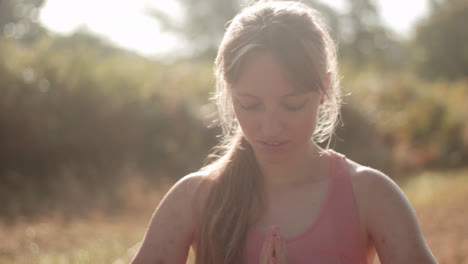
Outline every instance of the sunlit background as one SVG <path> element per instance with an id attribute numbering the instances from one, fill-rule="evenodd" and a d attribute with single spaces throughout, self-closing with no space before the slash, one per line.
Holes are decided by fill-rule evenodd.
<path id="1" fill-rule="evenodd" d="M 214 108 L 208 99 L 214 87 L 213 62 L 225 25 L 246 2 L 241 0 L 114 1 L 28 0 L 2 0 L 0 4 L 0 238 L 0 263 L 127 263 L 136 252 L 152 212 L 165 192 L 176 180 L 200 167 L 209 151 L 217 142 L 218 129 L 207 127 L 213 120 Z M 427 243 L 440 263 L 468 263 L 468 211 L 464 202 L 468 197 L 468 32 L 468 0 L 419 0 L 409 1 L 353 0 L 332 1 L 302 0 L 321 11 L 338 43 L 344 100 L 341 124 L 331 145 L 334 149 L 363 164 L 377 168 L 392 177 L 402 188 L 414 207 Z M 194 261 L 191 251 L 188 263 Z"/>
<path id="2" fill-rule="evenodd" d="M 148 13 L 148 8 L 157 8 L 174 17 L 180 17 L 185 12 L 177 1 L 152 0 L 116 1 L 105 0 L 95 1 L 50 0 L 45 2 L 40 13 L 40 23 L 52 31 L 63 34 L 69 34 L 80 28 L 86 28 L 100 36 L 108 39 L 118 46 L 135 51 L 145 56 L 155 56 L 164 54 L 174 50 L 179 46 L 176 37 L 169 32 L 164 32 L 157 20 Z M 401 37 L 406 38 L 411 35 L 414 24 L 428 13 L 428 4 L 426 0 L 403 1 L 389 1 L 379 0 L 374 3 L 380 12 L 382 20 L 388 27 Z M 345 0 L 322 1 L 321 2 L 329 5 L 340 12 L 345 12 L 348 4 Z M 106 16 L 102 18 L 102 12 L 106 12 Z"/>

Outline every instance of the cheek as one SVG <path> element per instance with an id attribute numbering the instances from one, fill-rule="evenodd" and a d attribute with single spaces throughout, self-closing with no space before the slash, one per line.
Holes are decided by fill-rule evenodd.
<path id="1" fill-rule="evenodd" d="M 290 123 L 289 131 L 290 130 L 294 134 L 299 137 L 310 137 L 314 132 L 316 125 L 316 118 L 310 115 L 307 116 L 297 120 L 295 120 L 295 122 Z"/>
<path id="2" fill-rule="evenodd" d="M 290 122 L 290 126 L 289 128 L 295 135 L 309 138 L 310 137 L 311 137 L 314 132 L 316 128 L 317 122 L 317 110 L 315 109 L 310 109 L 309 111 L 305 112 Z"/>
<path id="3" fill-rule="evenodd" d="M 250 131 L 255 131 L 258 124 L 258 119 L 257 121 L 255 115 L 247 113 L 247 112 L 240 110 L 239 111 L 235 109 L 235 114 L 238 122 L 244 132 L 244 134 L 249 134 Z"/>

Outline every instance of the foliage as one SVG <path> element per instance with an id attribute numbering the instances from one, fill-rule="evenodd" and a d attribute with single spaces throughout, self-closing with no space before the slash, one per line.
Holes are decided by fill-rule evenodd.
<path id="1" fill-rule="evenodd" d="M 8 37 L 30 42 L 42 34 L 43 34 L 44 30 L 37 22 L 38 18 L 39 10 L 45 0 L 2 0 L 0 3 L 0 36 Z"/>
<path id="2" fill-rule="evenodd" d="M 353 80 L 345 81 L 345 87 L 353 93 L 349 98 L 350 104 L 354 105 L 367 122 L 375 125 L 377 135 L 392 149 L 393 168 L 404 170 L 429 167 L 447 167 L 465 164 L 468 159 L 468 126 L 466 122 L 468 118 L 468 108 L 464 102 L 468 99 L 468 83 L 465 79 L 454 82 L 431 82 L 420 80 L 409 74 L 391 74 L 363 72 L 355 76 Z"/>
<path id="3" fill-rule="evenodd" d="M 78 33 L 68 38 L 43 38 L 32 46 L 27 47 L 18 45 L 12 40 L 0 40 L 0 51 L 3 59 L 0 63 L 0 136 L 0 215 L 36 215 L 44 210 L 63 209 L 69 213 L 81 213 L 85 208 L 102 206 L 112 210 L 118 209 L 121 199 L 114 194 L 121 179 L 122 169 L 129 164 L 134 164 L 143 172 L 155 181 L 167 175 L 182 175 L 200 166 L 209 148 L 215 139 L 202 121 L 197 106 L 207 100 L 196 95 L 207 94 L 211 81 L 206 72 L 212 68 L 204 65 L 163 65 L 107 46 L 96 39 L 83 33 Z"/>
<path id="4" fill-rule="evenodd" d="M 211 60 L 183 60 L 170 64 L 150 60 L 117 48 L 85 31 L 79 31 L 70 36 L 39 35 L 29 41 L 9 36 L 0 37 L 0 193 L 0 217 L 34 216 L 59 209 L 68 214 L 80 214 L 91 208 L 106 208 L 115 213 L 125 202 L 125 196 L 118 192 L 128 177 L 127 167 L 134 168 L 135 174 L 142 175 L 150 183 L 168 176 L 177 178 L 200 167 L 210 148 L 215 145 L 217 130 L 206 128 L 214 111 L 207 98 L 214 85 Z M 396 42 L 380 24 L 377 10 L 370 0 L 350 1 L 351 8 L 348 14 L 340 14 L 325 6 L 320 6 L 340 42 L 344 92 L 346 96 L 342 116 L 344 125 L 338 129 L 331 147 L 362 163 L 396 176 L 403 171 L 422 169 L 428 167 L 456 167 L 468 163 L 468 132 L 467 117 L 468 81 L 460 71 L 468 67 L 460 65 L 458 71 L 444 72 L 437 64 L 437 57 L 426 56 L 415 65 L 421 69 L 431 69 L 430 76 L 449 76 L 446 80 L 430 81 L 405 70 L 411 69 L 412 65 L 398 68 L 402 63 L 395 54 L 410 54 L 410 51 L 427 49 L 429 44 L 420 42 L 422 33 L 417 34 L 411 49 L 406 49 L 406 43 Z M 235 9 L 232 5 L 223 6 L 222 1 L 215 5 L 203 4 L 185 22 L 192 23 L 193 37 L 201 37 L 205 44 L 194 41 L 196 47 L 207 48 L 206 58 L 212 58 L 215 45 L 209 46 L 205 36 L 217 37 L 210 30 L 222 33 L 222 23 L 213 23 L 209 31 L 202 23 L 227 19 Z M 457 33 L 462 39 L 464 33 L 457 31 L 458 20 L 451 20 L 444 16 L 446 10 L 454 11 L 445 5 L 422 24 L 420 32 L 439 32 L 438 24 L 431 24 L 440 16 L 451 21 L 454 30 L 443 34 L 452 40 Z M 463 55 L 456 41 L 444 42 L 438 38 L 439 43 L 450 56 Z M 193 21 L 206 19 L 200 14 L 210 14 L 205 22 L 197 24 Z M 225 8 L 225 11 L 208 12 L 209 8 Z M 458 5 L 463 0 L 452 0 L 450 5 Z M 350 32 L 344 27 L 352 24 Z M 457 15 L 452 18 L 465 19 Z"/>
<path id="5" fill-rule="evenodd" d="M 433 8 L 431 13 L 428 18 L 421 22 L 417 28 L 413 46 L 413 60 L 415 65 L 419 72 L 424 78 L 431 79 L 443 78 L 452 80 L 468 77 L 468 32 L 465 27 L 468 23 L 468 0 L 446 0 L 444 1 L 433 1 Z"/>
<path id="6" fill-rule="evenodd" d="M 348 61 L 356 66 L 362 65 L 363 61 L 374 63 L 386 68 L 400 66 L 402 58 L 402 48 L 389 31 L 382 25 L 377 8 L 373 0 L 347 0 L 346 4 L 350 7 L 342 14 L 321 1 L 312 0 L 301 1 L 320 11 L 340 45 L 341 58 Z M 191 50 L 192 57 L 212 60 L 215 56 L 217 47 L 223 36 L 226 26 L 236 13 L 249 2 L 257 2 L 255 1 L 229 0 L 205 0 L 201 1 L 187 0 L 177 0 L 178 5 L 182 11 L 181 17 L 174 17 L 168 14 L 167 10 L 155 8 L 149 9 L 148 13 L 160 22 L 166 30 L 186 40 L 189 44 L 185 48 Z"/>
<path id="7" fill-rule="evenodd" d="M 371 66 L 387 71 L 396 69 L 402 65 L 405 51 L 396 34 L 387 28 L 383 23 L 380 17 L 380 13 L 374 0 L 347 0 L 346 3 L 349 7 L 344 14 L 338 14 L 337 20 L 340 22 L 336 28 L 332 28 L 336 34 L 339 45 L 340 62 L 347 64 L 355 68 L 362 69 Z"/>

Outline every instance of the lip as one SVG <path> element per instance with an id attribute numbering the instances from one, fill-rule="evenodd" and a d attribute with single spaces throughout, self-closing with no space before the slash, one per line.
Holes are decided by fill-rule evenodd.
<path id="1" fill-rule="evenodd" d="M 277 141 L 273 140 L 269 141 L 260 140 L 258 141 L 257 141 L 259 146 L 264 150 L 271 152 L 278 152 L 283 150 L 288 146 L 289 142 L 290 141 Z"/>

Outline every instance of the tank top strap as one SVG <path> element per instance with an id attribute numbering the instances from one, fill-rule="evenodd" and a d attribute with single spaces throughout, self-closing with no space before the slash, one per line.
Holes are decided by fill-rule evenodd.
<path id="1" fill-rule="evenodd" d="M 347 161 L 346 156 L 333 150 L 328 150 L 331 154 L 331 174 L 330 174 L 334 189 L 337 194 L 334 194 L 335 198 L 339 198 L 345 196 L 349 196 L 346 198 L 353 198 L 354 201 L 354 195 L 352 189 L 352 185 Z"/>
<path id="2" fill-rule="evenodd" d="M 336 242 L 339 247 L 342 254 L 355 257 L 357 259 L 365 259 L 365 247 L 363 241 L 364 237 L 361 228 L 357 204 L 354 195 L 349 167 L 345 155 L 330 150 L 332 157 L 334 186 L 330 204 L 331 208 L 328 220 L 332 222 L 338 239 Z"/>
<path id="3" fill-rule="evenodd" d="M 331 155 L 331 169 L 332 169 L 331 173 L 331 177 L 335 180 L 337 180 L 337 178 L 345 178 L 347 175 L 346 156 L 331 149 L 327 150 Z"/>

